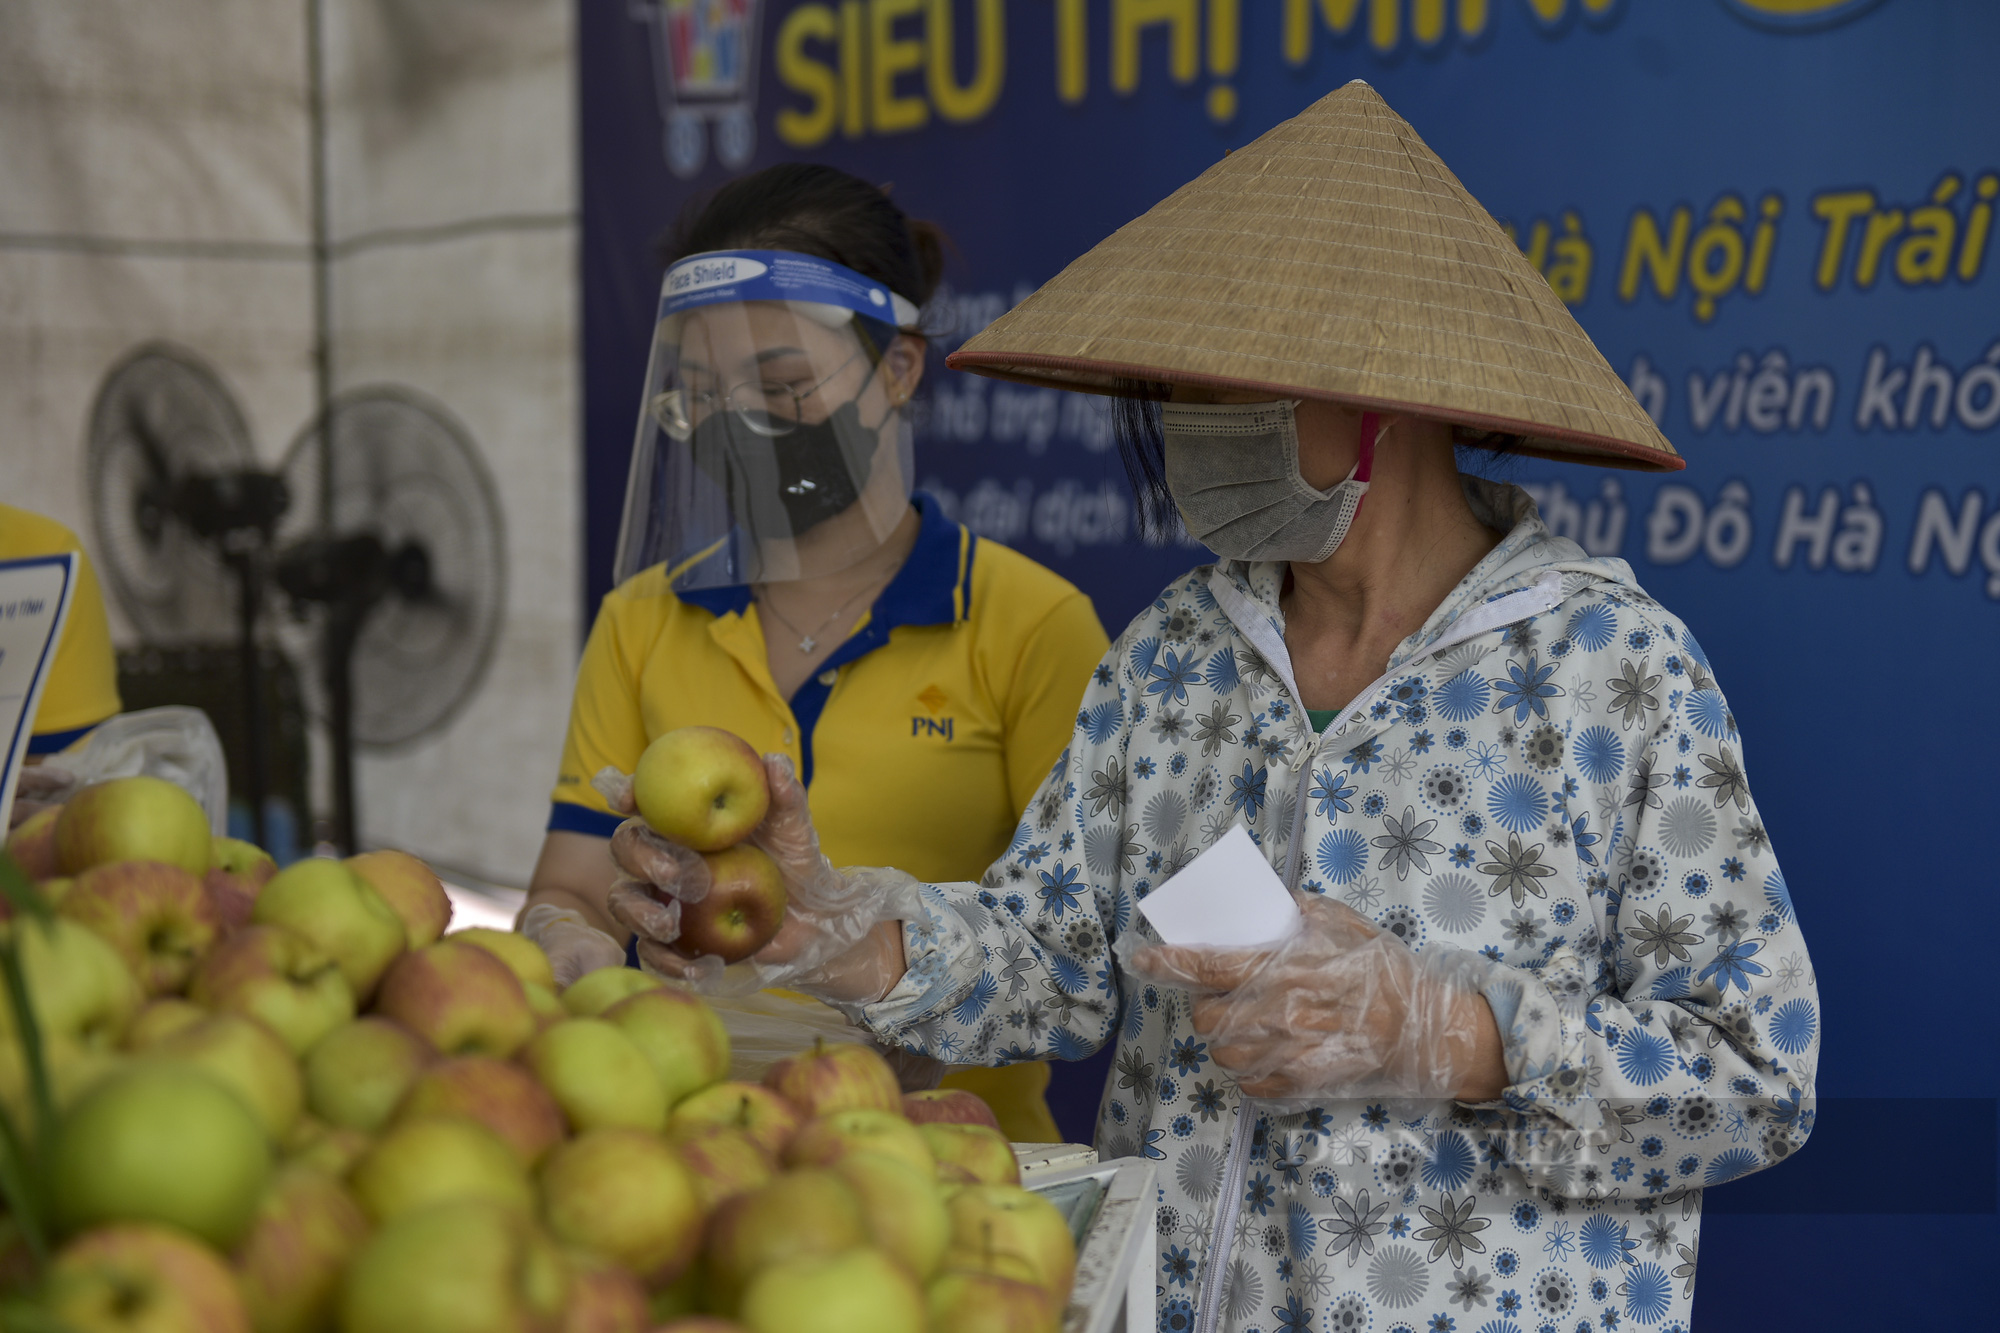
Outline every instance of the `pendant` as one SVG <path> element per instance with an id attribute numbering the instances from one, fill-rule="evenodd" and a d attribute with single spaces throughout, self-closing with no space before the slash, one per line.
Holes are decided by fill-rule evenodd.
<path id="1" fill-rule="evenodd" d="M 806 636 L 800 640 L 798 647 L 801 654 L 810 655 L 817 647 L 816 640 L 810 636 Z"/>

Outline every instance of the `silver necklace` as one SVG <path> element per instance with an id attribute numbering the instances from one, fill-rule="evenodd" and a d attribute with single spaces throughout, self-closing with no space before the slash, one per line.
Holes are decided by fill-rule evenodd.
<path id="1" fill-rule="evenodd" d="M 791 633 L 799 635 L 798 650 L 805 655 L 811 655 L 820 645 L 815 635 L 825 632 L 862 595 L 879 589 L 894 577 L 903 562 L 899 561 L 879 582 L 867 585 L 847 598 L 819 625 L 809 633 L 802 631 L 785 617 L 769 599 L 767 587 L 758 589 L 757 604 Z"/>

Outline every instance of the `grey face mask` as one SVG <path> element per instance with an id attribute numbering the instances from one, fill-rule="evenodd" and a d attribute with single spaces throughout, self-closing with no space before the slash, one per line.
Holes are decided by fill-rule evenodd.
<path id="1" fill-rule="evenodd" d="M 1293 401 L 1233 405 L 1162 404 L 1165 477 L 1189 534 L 1225 559 L 1316 563 L 1330 557 L 1347 533 L 1369 485 L 1376 434 L 1376 413 L 1363 414 L 1360 455 L 1348 477 L 1325 491 L 1314 488 L 1301 476 Z"/>

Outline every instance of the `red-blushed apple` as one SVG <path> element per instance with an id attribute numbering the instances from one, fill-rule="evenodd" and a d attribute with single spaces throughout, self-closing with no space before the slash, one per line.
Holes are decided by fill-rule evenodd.
<path id="1" fill-rule="evenodd" d="M 572 1285 L 568 1261 L 555 1243 L 520 1210 L 463 1199 L 406 1213 L 379 1229 L 355 1255 L 342 1282 L 338 1315 L 342 1333 L 558 1333 Z"/>
<path id="2" fill-rule="evenodd" d="M 123 1046 L 132 1052 L 143 1052 L 157 1042 L 180 1030 L 209 1017 L 209 1011 L 180 997 L 164 996 L 150 1001 L 131 1022 L 124 1033 Z"/>
<path id="3" fill-rule="evenodd" d="M 904 1094 L 902 1105 L 904 1117 L 914 1123 L 954 1123 L 984 1125 L 997 1133 L 1002 1131 L 996 1116 L 986 1101 L 975 1093 L 963 1089 L 939 1088 Z"/>
<path id="4" fill-rule="evenodd" d="M 901 1113 L 902 1091 L 895 1073 L 881 1056 L 864 1044 L 853 1042 L 826 1042 L 816 1038 L 812 1049 L 774 1063 L 765 1073 L 764 1082 L 813 1117 L 841 1110 L 868 1108 Z"/>
<path id="5" fill-rule="evenodd" d="M 252 1324 L 227 1264 L 208 1247 L 168 1227 L 139 1223 L 121 1223 L 98 1228 L 76 1238 L 52 1261 L 41 1305 L 52 1325 L 82 1333 L 251 1333 Z"/>
<path id="6" fill-rule="evenodd" d="M 693 1178 L 704 1213 L 711 1212 L 724 1200 L 758 1187 L 770 1180 L 777 1169 L 771 1156 L 747 1131 L 727 1125 L 678 1125 L 670 1126 L 670 1140 Z"/>
<path id="7" fill-rule="evenodd" d="M 246 1232 L 272 1169 L 271 1149 L 253 1112 L 235 1093 L 203 1070 L 181 1063 L 145 1060 L 106 1077 L 81 1096 L 60 1121 L 45 1168 L 59 1223 L 67 1233 L 115 1221 L 148 1221 L 177 1226 L 224 1250 Z"/>
<path id="8" fill-rule="evenodd" d="M 249 925 L 258 888 L 245 879 L 225 870 L 212 868 L 203 875 L 203 884 L 220 933 L 226 936 Z"/>
<path id="9" fill-rule="evenodd" d="M 572 1281 L 560 1333 L 646 1333 L 652 1326 L 646 1289 L 631 1272 L 599 1254 L 572 1249 L 566 1256 Z"/>
<path id="10" fill-rule="evenodd" d="M 144 1001 L 140 987 L 114 948 L 86 927 L 61 917 L 49 921 L 23 920 L 8 925 L 18 943 L 23 977 L 37 1024 L 46 1038 L 66 1040 L 85 1050 L 110 1050 L 115 1046 Z M 18 1031 L 10 998 L 0 990 L 0 1029 L 11 1042 Z"/>
<path id="11" fill-rule="evenodd" d="M 756 750 L 731 732 L 714 727 L 683 727 L 655 738 L 642 754 L 633 776 L 633 798 L 640 815 L 656 833 L 697 851 L 716 851 L 740 843 L 762 822 L 769 805 L 769 789 L 763 762 Z"/>
<path id="12" fill-rule="evenodd" d="M 345 1265 L 368 1235 L 368 1221 L 357 1203 L 335 1175 L 309 1167 L 290 1164 L 281 1167 L 260 1201 L 252 1228 L 231 1257 L 238 1285 L 256 1333 L 316 1333 L 330 1326 L 333 1303 Z"/>
<path id="13" fill-rule="evenodd" d="M 83 787 L 62 806 L 56 828 L 56 847 L 60 871 L 71 876 L 98 865 L 133 860 L 163 861 L 197 876 L 208 870 L 212 849 L 212 836 L 206 814 L 192 796 L 174 783 L 147 775 L 110 779 Z"/>
<path id="14" fill-rule="evenodd" d="M 402 1023 L 445 1055 L 480 1054 L 506 1059 L 517 1051 L 536 1033 L 538 1025 L 521 982 L 505 964 L 485 950 L 446 938 L 410 952 L 397 959 L 383 979 L 375 1004 L 375 1012 Z"/>
<path id="15" fill-rule="evenodd" d="M 470 927 L 450 933 L 454 940 L 484 948 L 502 960 L 525 985 L 538 985 L 552 989 L 555 983 L 551 963 L 539 945 L 522 934 L 485 927 Z"/>
<path id="16" fill-rule="evenodd" d="M 198 959 L 215 940 L 219 922 L 201 880 L 183 868 L 156 861 L 125 861 L 96 866 L 78 875 L 59 908 L 60 914 L 91 929 L 114 946 L 149 995 L 170 994 L 183 989 Z"/>
<path id="17" fill-rule="evenodd" d="M 682 1134 L 697 1126 L 717 1124 L 743 1129 L 775 1159 L 805 1119 L 799 1108 L 779 1093 L 755 1084 L 727 1081 L 711 1085 L 687 1097 L 674 1107 L 671 1118 L 674 1133 Z"/>
<path id="18" fill-rule="evenodd" d="M 525 1167 L 531 1168 L 564 1137 L 565 1124 L 562 1112 L 548 1091 L 519 1065 L 489 1057 L 469 1056 L 449 1058 L 423 1072 L 396 1111 L 397 1118 L 434 1114 L 464 1114 L 482 1122 L 509 1144 Z"/>
<path id="19" fill-rule="evenodd" d="M 560 992 L 560 996 L 568 1012 L 579 1017 L 595 1017 L 631 995 L 665 987 L 664 981 L 641 970 L 623 965 L 611 965 L 588 972 Z"/>
<path id="20" fill-rule="evenodd" d="M 829 1166 L 853 1152 L 869 1152 L 898 1159 L 920 1171 L 927 1180 L 935 1178 L 936 1162 L 919 1129 L 895 1112 L 867 1108 L 833 1112 L 806 1121 L 783 1151 L 783 1160 L 786 1166 Z"/>
<path id="21" fill-rule="evenodd" d="M 428 1044 L 402 1025 L 380 1016 L 366 1015 L 332 1030 L 306 1053 L 303 1066 L 307 1108 L 330 1124 L 372 1133 L 387 1123 L 414 1084 L 436 1058 Z"/>
<path id="22" fill-rule="evenodd" d="M 284 1164 L 310 1167 L 343 1180 L 373 1143 L 372 1137 L 364 1131 L 326 1123 L 311 1115 L 301 1117 L 282 1147 Z"/>
<path id="23" fill-rule="evenodd" d="M 36 813 L 7 833 L 4 845 L 6 851 L 12 855 L 24 873 L 33 881 L 47 880 L 58 875 L 60 868 L 55 839 L 55 830 L 61 807 L 49 807 Z"/>
<path id="24" fill-rule="evenodd" d="M 1047 1200 L 1016 1185 L 966 1185 L 952 1192 L 945 1203 L 953 1229 L 945 1267 L 996 1272 L 993 1256 L 1010 1256 L 1027 1264 L 1036 1282 L 1060 1305 L 1068 1300 L 1077 1255 L 1069 1227 L 1061 1212 Z"/>
<path id="25" fill-rule="evenodd" d="M 802 1256 L 776 1263 L 757 1273 L 750 1281 L 741 1302 L 740 1319 L 751 1333 L 797 1333 L 805 1328 L 817 1333 L 925 1333 L 927 1317 L 923 1292 L 911 1275 L 879 1250 L 863 1247 L 828 1256 Z"/>
<path id="26" fill-rule="evenodd" d="M 535 1193 L 514 1150 L 481 1122 L 466 1116 L 433 1115 L 399 1121 L 382 1134 L 355 1165 L 348 1182 L 365 1212 L 378 1224 L 433 1204 L 462 1199 L 478 1200 L 532 1213 Z"/>
<path id="27" fill-rule="evenodd" d="M 602 1018 L 570 1018 L 542 1030 L 524 1049 L 520 1059 L 556 1100 L 571 1128 L 579 1132 L 600 1127 L 628 1127 L 657 1132 L 666 1125 L 667 1103 L 659 1077 L 641 1049 L 618 1026 Z"/>
<path id="28" fill-rule="evenodd" d="M 247 840 L 218 835 L 212 838 L 209 868 L 226 872 L 239 878 L 254 888 L 262 888 L 279 870 L 274 859 L 265 851 Z"/>
<path id="29" fill-rule="evenodd" d="M 238 1095 L 256 1114 L 269 1140 L 278 1144 L 289 1134 L 303 1109 L 304 1091 L 299 1068 L 286 1044 L 266 1026 L 239 1014 L 228 1012 L 211 1015 L 156 1042 L 146 1053 L 151 1057 L 184 1062 L 206 1071 Z"/>
<path id="30" fill-rule="evenodd" d="M 539 1174 L 543 1219 L 557 1239 L 615 1259 L 651 1286 L 669 1283 L 679 1276 L 699 1250 L 704 1217 L 695 1182 L 674 1149 L 656 1134 L 637 1129 L 609 1128 L 588 1130 L 551 1152 Z"/>
<path id="31" fill-rule="evenodd" d="M 927 1304 L 932 1328 L 957 1333 L 1059 1333 L 1061 1309 L 1050 1295 L 1034 1282 L 1017 1280 L 987 1272 L 949 1270 L 932 1279 L 927 1290 Z"/>
<path id="32" fill-rule="evenodd" d="M 866 1228 L 859 1200 L 851 1188 L 834 1173 L 816 1168 L 782 1174 L 763 1186 L 724 1202 L 712 1217 L 705 1233 L 703 1252 L 706 1298 L 715 1312 L 733 1314 L 745 1288 L 759 1270 L 795 1257 L 836 1254 L 866 1243 Z"/>
<path id="33" fill-rule="evenodd" d="M 436 941 L 444 934 L 452 915 L 452 904 L 438 876 L 419 858 L 398 850 L 384 849 L 348 857 L 344 863 L 370 883 L 406 925 L 406 946 L 413 951 Z"/>
<path id="34" fill-rule="evenodd" d="M 787 897 L 782 874 L 768 855 L 752 844 L 744 843 L 715 852 L 701 853 L 712 880 L 707 894 L 697 902 L 681 904 L 679 936 L 672 947 L 689 957 L 713 955 L 730 964 L 751 956 L 775 937 L 783 923 Z"/>
<path id="35" fill-rule="evenodd" d="M 992 1185 L 1018 1185 L 1020 1180 L 1018 1159 L 1009 1143 L 996 1131 L 981 1125 L 946 1122 L 930 1122 L 915 1127 L 930 1148 L 937 1163 L 940 1178 Z"/>
<path id="36" fill-rule="evenodd" d="M 853 1189 L 861 1204 L 870 1242 L 906 1268 L 920 1282 L 929 1278 L 939 1267 L 951 1239 L 951 1224 L 937 1185 L 930 1173 L 897 1159 L 860 1151 L 841 1158 L 832 1168 Z"/>
<path id="37" fill-rule="evenodd" d="M 712 1008 L 695 995 L 673 987 L 657 987 L 629 996 L 605 1010 L 602 1017 L 616 1025 L 639 1046 L 659 1076 L 670 1107 L 695 1092 L 726 1077 L 731 1062 L 728 1032 Z"/>
<path id="38" fill-rule="evenodd" d="M 328 1033 L 355 1017 L 355 994 L 336 960 L 298 933 L 279 925 L 250 926 L 217 943 L 198 963 L 187 991 L 192 1001 L 212 1010 L 238 1012 L 263 1022 L 285 1040 L 295 1054 L 303 1054 Z"/>
<path id="39" fill-rule="evenodd" d="M 357 998 L 365 1000 L 391 962 L 407 948 L 404 922 L 368 881 L 339 861 L 316 857 L 297 861 L 273 877 L 259 892 L 252 911 L 252 923 L 287 926 L 314 943 L 337 960 Z"/>

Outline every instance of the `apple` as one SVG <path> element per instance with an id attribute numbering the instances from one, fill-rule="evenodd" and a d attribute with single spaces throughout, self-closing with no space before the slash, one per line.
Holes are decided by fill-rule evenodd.
<path id="1" fill-rule="evenodd" d="M 147 1054 L 190 1064 L 208 1073 L 233 1091 L 250 1107 L 273 1142 L 281 1142 L 293 1127 L 303 1109 L 303 1079 L 288 1046 L 268 1028 L 240 1014 L 223 1012 L 203 1019 L 155 1042 Z"/>
<path id="2" fill-rule="evenodd" d="M 982 1125 L 1001 1133 L 998 1120 L 988 1103 L 977 1094 L 967 1090 L 954 1088 L 939 1088 L 905 1094 L 902 1101 L 903 1116 L 914 1123 L 952 1123 Z"/>
<path id="3" fill-rule="evenodd" d="M 189 986 L 189 999 L 211 1010 L 241 1012 L 266 1024 L 283 1038 L 295 1054 L 303 1054 L 325 1035 L 354 1017 L 355 993 L 336 960 L 300 934 L 277 924 L 249 926 L 215 945 L 197 966 Z"/>
<path id="4" fill-rule="evenodd" d="M 781 871 L 767 854 L 754 845 L 744 843 L 715 852 L 701 853 L 710 875 L 710 888 L 700 901 L 681 903 L 680 933 L 672 947 L 690 957 L 716 955 L 729 964 L 751 956 L 774 938 L 783 922 L 787 898 Z"/>
<path id="5" fill-rule="evenodd" d="M 768 782 L 762 759 L 754 748 L 732 733 L 718 728 L 697 726 L 670 731 L 653 740 L 643 752 L 633 775 L 633 799 L 640 815 L 656 833 L 697 851 L 716 851 L 741 842 L 762 822 L 769 804 Z"/>
<path id="6" fill-rule="evenodd" d="M 453 913 L 451 901 L 439 877 L 422 860 L 404 851 L 384 849 L 347 857 L 344 863 L 374 887 L 405 924 L 407 948 L 414 950 L 434 942 L 444 934 Z"/>
<path id="7" fill-rule="evenodd" d="M 757 1084 L 728 1081 L 708 1086 L 684 1099 L 672 1109 L 671 1124 L 676 1137 L 697 1126 L 726 1125 L 744 1130 L 775 1160 L 804 1120 L 800 1110 L 784 1096 Z"/>
<path id="8" fill-rule="evenodd" d="M 144 860 L 165 862 L 197 876 L 208 870 L 212 851 L 212 836 L 206 814 L 192 796 L 172 782 L 149 776 L 115 778 L 83 787 L 62 806 L 56 826 L 55 841 L 60 872 L 74 876 L 92 867 L 119 861 Z"/>
<path id="9" fill-rule="evenodd" d="M 678 1328 L 680 1319 L 710 1318 L 702 1313 L 706 1307 L 702 1264 L 696 1263 L 689 1266 L 675 1282 L 648 1292 L 649 1311 L 656 1324 L 663 1323 Z M 731 1322 L 717 1319 L 717 1323 L 726 1330 L 741 1333 L 740 1327 Z"/>
<path id="10" fill-rule="evenodd" d="M 920 1130 L 895 1112 L 863 1108 L 832 1112 L 806 1121 L 782 1152 L 786 1166 L 829 1166 L 853 1152 L 867 1152 L 895 1158 L 920 1171 L 927 1180 L 935 1178 L 936 1162 Z"/>
<path id="11" fill-rule="evenodd" d="M 608 1259 L 586 1251 L 572 1251 L 567 1255 L 571 1284 L 560 1333 L 646 1333 L 652 1326 L 646 1290 L 636 1276 Z"/>
<path id="12" fill-rule="evenodd" d="M 954 1270 L 938 1275 L 927 1288 L 927 1304 L 932 1328 L 960 1333 L 1059 1333 L 1061 1312 L 1050 1294 L 1032 1282 L 1011 1279 L 994 1273 Z"/>
<path id="13" fill-rule="evenodd" d="M 139 985 L 111 945 L 79 923 L 60 917 L 47 921 L 23 920 L 9 926 L 17 941 L 23 978 L 36 1021 L 44 1038 L 65 1040 L 85 1049 L 106 1050 L 113 1048 L 144 1001 Z M 0 991 L 0 1015 L 7 1038 L 12 1041 L 17 1033 L 11 997 Z"/>
<path id="14" fill-rule="evenodd" d="M 333 1174 L 292 1163 L 281 1168 L 261 1199 L 250 1231 L 232 1256 L 237 1283 L 257 1333 L 313 1333 L 328 1327 L 340 1278 L 349 1259 L 368 1236 L 368 1221 L 356 1201 Z"/>
<path id="15" fill-rule="evenodd" d="M 672 1147 L 654 1133 L 629 1127 L 589 1130 L 552 1151 L 539 1174 L 544 1218 L 556 1238 L 612 1258 L 651 1285 L 670 1283 L 683 1271 L 699 1249 L 704 1217 L 695 1181 Z"/>
<path id="16" fill-rule="evenodd" d="M 388 1019 L 369 1014 L 333 1029 L 307 1052 L 302 1066 L 308 1108 L 330 1124 L 372 1133 L 385 1125 L 435 1056 L 427 1044 L 408 1029 Z"/>
<path id="17" fill-rule="evenodd" d="M 635 968 L 623 965 L 612 965 L 596 969 L 579 978 L 561 992 L 561 998 L 567 1011 L 578 1017 L 594 1017 L 631 995 L 663 987 L 667 984 L 659 978 Z"/>
<path id="18" fill-rule="evenodd" d="M 708 1124 L 672 1129 L 672 1142 L 693 1179 L 704 1213 L 713 1211 L 722 1201 L 767 1183 L 776 1169 L 770 1154 L 747 1131 L 727 1125 Z"/>
<path id="19" fill-rule="evenodd" d="M 1067 1301 L 1075 1267 L 1075 1247 L 1066 1219 L 1051 1202 L 1016 1185 L 967 1185 L 953 1192 L 945 1205 L 951 1219 L 952 1235 L 946 1266 L 979 1271 L 994 1271 L 994 1256 L 1010 1256 L 1027 1264 L 1035 1281 L 1059 1303 Z"/>
<path id="20" fill-rule="evenodd" d="M 345 1333 L 557 1333 L 572 1286 L 568 1263 L 553 1241 L 532 1225 L 526 1212 L 465 1199 L 406 1213 L 379 1229 L 354 1256 L 341 1286 L 338 1327 Z"/>
<path id="21" fill-rule="evenodd" d="M 309 1114 L 301 1117 L 282 1146 L 285 1164 L 314 1168 L 343 1180 L 373 1143 L 371 1136 L 362 1130 L 328 1124 Z"/>
<path id="22" fill-rule="evenodd" d="M 75 882 L 74 877 L 64 876 L 58 876 L 38 882 L 35 887 L 51 910 L 58 908 Z M 0 918 L 4 918 L 8 913 L 0 910 Z"/>
<path id="23" fill-rule="evenodd" d="M 766 1072 L 763 1082 L 813 1117 L 841 1110 L 867 1108 L 901 1113 L 902 1093 L 897 1077 L 885 1060 L 867 1045 L 851 1042 L 828 1043 L 815 1037 L 813 1049 L 775 1062 Z"/>
<path id="24" fill-rule="evenodd" d="M 867 1152 L 856 1152 L 841 1158 L 832 1168 L 852 1188 L 860 1202 L 870 1241 L 921 1281 L 930 1277 L 939 1267 L 951 1239 L 951 1222 L 931 1172 L 903 1161 Z"/>
<path id="25" fill-rule="evenodd" d="M 114 946 L 149 995 L 173 993 L 183 989 L 197 959 L 214 941 L 220 923 L 201 880 L 184 869 L 163 862 L 134 860 L 98 865 L 79 874 L 60 905 L 60 914 L 89 928 Z"/>
<path id="26" fill-rule="evenodd" d="M 123 1044 L 126 1049 L 137 1052 L 142 1051 L 180 1030 L 209 1017 L 208 1011 L 184 999 L 169 996 L 155 999 L 145 1005 L 124 1032 Z"/>
<path id="27" fill-rule="evenodd" d="M 633 994 L 606 1009 L 601 1016 L 619 1027 L 639 1046 L 660 1078 L 670 1107 L 697 1090 L 724 1079 L 730 1068 L 730 1040 L 726 1029 L 712 1008 L 690 992 L 663 986 Z"/>
<path id="28" fill-rule="evenodd" d="M 512 1148 L 524 1166 L 531 1168 L 564 1137 L 565 1123 L 561 1109 L 547 1090 L 518 1065 L 489 1057 L 467 1056 L 447 1059 L 421 1073 L 396 1111 L 397 1118 L 433 1114 L 463 1114 L 481 1121 Z"/>
<path id="29" fill-rule="evenodd" d="M 565 1007 L 556 991 L 550 987 L 532 983 L 524 983 L 524 991 L 539 1030 L 571 1016 L 569 1010 Z"/>
<path id="30" fill-rule="evenodd" d="M 271 1151 L 255 1114 L 234 1092 L 205 1071 L 183 1063 L 147 1060 L 115 1072 L 85 1092 L 61 1119 L 47 1163 L 49 1188 L 61 1227 L 70 1233 L 112 1221 L 151 1221 L 179 1227 L 222 1249 L 233 1245 L 248 1228 L 272 1170 Z"/>
<path id="31" fill-rule="evenodd" d="M 379 1224 L 427 1206 L 451 1200 L 471 1199 L 532 1213 L 535 1198 L 524 1167 L 508 1144 L 476 1119 L 455 1115 L 431 1115 L 400 1121 L 383 1134 L 357 1162 L 348 1181 L 365 1212 Z"/>
<path id="32" fill-rule="evenodd" d="M 447 938 L 408 952 L 396 960 L 383 979 L 375 1004 L 376 1012 L 401 1022 L 445 1055 L 478 1054 L 504 1058 L 514 1055 L 536 1032 L 538 1026 L 521 982 L 505 964 L 485 950 Z"/>
<path id="33" fill-rule="evenodd" d="M 41 881 L 57 876 L 60 868 L 55 839 L 56 822 L 61 812 L 61 806 L 52 806 L 37 812 L 11 830 L 5 838 L 4 846 L 30 880 Z"/>
<path id="34" fill-rule="evenodd" d="M 689 1315 L 671 1319 L 655 1328 L 654 1333 L 747 1333 L 743 1325 L 731 1320 L 709 1315 Z"/>
<path id="35" fill-rule="evenodd" d="M 229 934 L 249 924 L 258 888 L 247 880 L 228 871 L 211 868 L 203 877 L 204 888 L 221 934 Z"/>
<path id="36" fill-rule="evenodd" d="M 468 927 L 451 933 L 451 939 L 486 949 L 508 965 L 525 985 L 538 985 L 552 989 L 555 983 L 550 961 L 539 945 L 522 934 L 485 927 Z"/>
<path id="37" fill-rule="evenodd" d="M 831 1255 L 865 1244 L 867 1233 L 861 1205 L 853 1190 L 833 1172 L 810 1168 L 779 1175 L 762 1187 L 724 1202 L 709 1221 L 703 1249 L 706 1287 L 711 1306 L 722 1313 L 734 1312 L 749 1281 L 759 1270 L 796 1257 Z"/>
<path id="38" fill-rule="evenodd" d="M 1018 1159 L 1008 1141 L 996 1131 L 981 1125 L 946 1122 L 931 1122 L 915 1126 L 936 1160 L 940 1177 L 991 1185 L 1019 1185 L 1020 1179 Z"/>
<path id="39" fill-rule="evenodd" d="M 924 1294 L 912 1276 L 880 1251 L 864 1247 L 829 1256 L 800 1256 L 767 1267 L 750 1280 L 742 1300 L 740 1319 L 752 1333 L 794 1333 L 807 1328 L 816 1333 L 925 1333 L 927 1315 Z"/>
<path id="40" fill-rule="evenodd" d="M 171 1228 L 143 1223 L 123 1223 L 100 1228 L 78 1237 L 53 1259 L 41 1305 L 51 1326 L 79 1333 L 250 1333 L 253 1325 L 227 1265 L 209 1248 Z M 21 1327 L 43 1327 L 43 1323 L 23 1320 Z"/>
<path id="41" fill-rule="evenodd" d="M 571 1018 L 547 1027 L 530 1041 L 521 1055 L 522 1062 L 553 1095 L 571 1127 L 579 1132 L 599 1127 L 622 1126 L 658 1132 L 666 1124 L 667 1104 L 661 1081 L 641 1048 L 615 1024 L 603 1018 Z"/>
<path id="42" fill-rule="evenodd" d="M 43 1065 L 49 1079 L 54 1110 L 63 1111 L 103 1079 L 127 1066 L 131 1061 L 114 1051 L 82 1046 L 69 1039 L 60 1037 L 45 1040 L 42 1047 Z M 0 1039 L 0 1107 L 24 1136 L 24 1146 L 31 1146 L 39 1134 L 38 1114 L 25 1056 L 19 1044 L 11 1038 Z"/>
<path id="43" fill-rule="evenodd" d="M 257 889 L 267 883 L 278 871 L 275 860 L 261 848 L 246 840 L 219 835 L 212 837 L 209 869 L 222 871 L 238 878 Z"/>
<path id="44" fill-rule="evenodd" d="M 288 926 L 335 958 L 357 997 L 366 999 L 385 970 L 406 948 L 406 930 L 400 917 L 364 878 L 338 861 L 316 857 L 297 861 L 273 877 L 258 894 L 252 910 L 252 923 Z"/>

